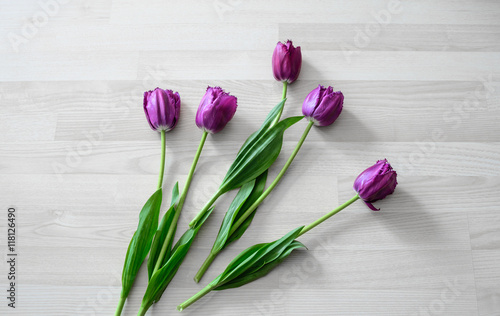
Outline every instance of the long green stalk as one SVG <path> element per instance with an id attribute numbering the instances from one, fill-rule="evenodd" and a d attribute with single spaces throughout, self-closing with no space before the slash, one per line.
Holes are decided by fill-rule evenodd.
<path id="1" fill-rule="evenodd" d="M 176 208 L 173 220 L 170 226 L 165 239 L 163 243 L 161 251 L 152 274 L 153 276 L 160 268 L 168 247 L 170 241 L 174 236 L 178 220 L 184 204 L 192 179 L 194 173 L 202 150 L 206 140 L 208 132 L 204 131 L 194 158 L 189 172 L 187 178 L 186 183 L 179 200 L 177 208 Z"/>
<path id="2" fill-rule="evenodd" d="M 287 92 L 287 88 L 288 84 L 285 80 L 283 83 L 282 100 L 286 99 Z M 271 127 L 278 123 L 281 117 L 284 107 L 285 106 L 283 106 L 280 111 L 278 115 L 271 125 Z"/>
<path id="3" fill-rule="evenodd" d="M 119 302 L 116 310 L 114 315 L 116 316 L 120 316 L 122 312 L 125 302 L 127 298 L 125 297 L 120 297 L 120 301 Z"/>
<path id="4" fill-rule="evenodd" d="M 177 306 L 177 310 L 180 312 L 194 303 L 210 292 L 214 289 L 214 287 L 211 282 L 209 285 L 208 283 L 208 285 L 193 296 L 181 304 Z"/>
<path id="5" fill-rule="evenodd" d="M 161 160 L 159 176 L 158 182 L 157 189 L 160 189 L 162 186 L 164 174 L 165 162 L 166 145 L 165 134 L 165 130 L 161 130 Z"/>
<path id="6" fill-rule="evenodd" d="M 346 202 L 323 216 L 312 223 L 308 225 L 303 228 L 298 236 L 301 236 L 307 232 L 320 224 L 331 217 L 347 207 L 356 201 L 360 198 L 357 194 L 352 198 L 350 199 Z"/>
<path id="7" fill-rule="evenodd" d="M 199 269 L 194 278 L 194 280 L 197 284 L 199 282 L 216 257 L 219 253 L 221 251 L 211 251 L 205 260 L 202 265 Z"/>

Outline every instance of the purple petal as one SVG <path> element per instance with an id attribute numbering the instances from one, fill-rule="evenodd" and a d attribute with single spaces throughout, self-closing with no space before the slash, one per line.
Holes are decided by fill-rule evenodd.
<path id="1" fill-rule="evenodd" d="M 298 77 L 301 69 L 302 57 L 300 47 L 295 48 L 292 43 L 289 39 L 286 44 L 278 42 L 273 53 L 272 60 L 272 64 L 273 74 L 276 80 L 281 81 L 286 81 L 290 83 L 294 82 Z"/>
<path id="2" fill-rule="evenodd" d="M 368 203 L 383 199 L 394 192 L 397 185 L 397 173 L 392 168 L 385 158 L 384 160 L 380 160 L 372 166 L 363 171 L 356 179 L 354 182 L 353 188 L 364 201 Z"/>
<path id="3" fill-rule="evenodd" d="M 196 117 L 196 125 L 200 128 L 211 133 L 216 133 L 222 130 L 229 121 L 231 120 L 235 113 L 237 108 L 237 98 L 228 94 L 224 90 L 219 87 L 208 87 L 204 97 L 202 99 L 199 106 Z"/>
<path id="4" fill-rule="evenodd" d="M 380 209 L 377 209 L 372 203 L 364 201 L 365 203 L 371 210 L 376 211 L 380 211 Z"/>
<path id="5" fill-rule="evenodd" d="M 169 131 L 176 126 L 180 113 L 180 96 L 177 92 L 175 93 L 171 90 L 165 90 L 158 88 L 152 91 L 148 91 L 144 93 L 144 110 L 149 124 L 152 129 L 158 131 L 162 130 Z"/>

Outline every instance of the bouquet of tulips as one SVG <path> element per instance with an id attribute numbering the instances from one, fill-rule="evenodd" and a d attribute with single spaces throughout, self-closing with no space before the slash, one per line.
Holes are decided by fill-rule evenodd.
<path id="1" fill-rule="evenodd" d="M 302 106 L 302 115 L 281 119 L 285 104 L 288 86 L 298 78 L 302 63 L 301 48 L 293 46 L 291 41 L 277 44 L 272 57 L 272 66 L 275 79 L 283 83 L 282 101 L 273 107 L 258 130 L 251 134 L 239 149 L 222 182 L 214 194 L 191 222 L 179 239 L 174 243 L 177 225 L 202 150 L 208 135 L 220 132 L 233 117 L 237 108 L 237 99 L 219 87 L 208 87 L 196 114 L 196 124 L 202 131 L 201 139 L 181 193 L 177 182 L 173 187 L 171 201 L 163 217 L 159 220 L 163 194 L 162 190 L 165 159 L 165 133 L 173 129 L 179 118 L 181 103 L 179 93 L 158 88 L 144 93 L 144 110 L 150 127 L 161 134 L 161 161 L 157 189 L 148 200 L 140 212 L 137 230 L 133 235 L 126 253 L 122 276 L 122 289 L 115 315 L 120 315 L 138 272 L 147 256 L 148 284 L 138 314 L 143 316 L 151 306 L 159 300 L 185 258 L 198 232 L 212 212 L 219 197 L 232 190 L 239 190 L 228 208 L 210 252 L 193 279 L 198 283 L 218 254 L 234 241 L 241 238 L 252 222 L 258 207 L 277 185 L 297 155 L 309 132 L 313 126 L 328 126 L 335 122 L 342 112 L 344 97 L 341 92 L 319 85 L 306 96 Z M 373 210 L 378 210 L 371 204 L 393 193 L 397 184 L 396 175 L 387 160 L 380 160 L 376 164 L 362 172 L 354 182 L 355 196 L 343 204 L 308 225 L 295 228 L 281 238 L 269 243 L 256 244 L 236 256 L 222 273 L 197 294 L 178 306 L 180 312 L 211 291 L 238 287 L 264 276 L 290 255 L 293 250 L 305 247 L 296 239 L 360 198 Z M 285 130 L 305 118 L 308 122 L 295 148 L 277 176 L 267 185 L 269 167 L 275 162 L 281 151 Z"/>

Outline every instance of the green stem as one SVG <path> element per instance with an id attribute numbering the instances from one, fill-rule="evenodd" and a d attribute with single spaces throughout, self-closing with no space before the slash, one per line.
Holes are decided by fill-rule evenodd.
<path id="1" fill-rule="evenodd" d="M 148 309 L 141 305 L 141 306 L 138 312 L 138 316 L 144 316 L 146 313 Z"/>
<path id="2" fill-rule="evenodd" d="M 194 279 L 197 284 L 201 279 L 206 271 L 213 261 L 218 254 L 218 252 L 212 253 L 214 252 L 210 252 L 209 256 L 206 259 L 195 276 Z"/>
<path id="3" fill-rule="evenodd" d="M 199 144 L 197 151 L 194 158 L 187 178 L 185 187 L 179 200 L 177 208 L 177 211 L 179 214 L 183 207 L 183 205 L 187 196 L 188 191 L 198 162 L 208 134 L 208 132 L 204 131 L 203 132 L 202 137 Z"/>
<path id="4" fill-rule="evenodd" d="M 286 99 L 287 91 L 288 82 L 284 80 L 283 85 L 282 100 L 284 100 Z M 284 104 L 283 106 L 278 114 L 278 115 L 273 122 L 270 127 L 274 126 L 280 119 L 284 108 Z"/>
<path id="5" fill-rule="evenodd" d="M 303 228 L 298 236 L 300 236 L 312 229 L 339 212 L 356 201 L 360 198 L 357 194 L 355 196 L 343 204 L 323 216 L 312 223 L 308 225 Z"/>
<path id="6" fill-rule="evenodd" d="M 224 192 L 220 189 L 219 189 L 205 205 L 203 208 L 197 215 L 189 224 L 189 227 L 194 227 L 196 224 L 210 208 L 215 202 Z"/>
<path id="7" fill-rule="evenodd" d="M 182 311 L 210 292 L 214 289 L 214 287 L 210 282 L 208 285 L 196 294 L 184 302 L 177 306 L 177 310 L 181 312 Z"/>
<path id="8" fill-rule="evenodd" d="M 193 175 L 195 171 L 199 158 L 207 137 L 208 133 L 204 131 L 194 158 L 189 172 L 187 178 L 185 186 L 179 200 L 177 207 L 175 211 L 174 217 L 168 231 L 165 239 L 163 243 L 162 248 L 154 269 L 152 274 L 155 274 L 159 270 L 162 263 L 171 239 L 175 236 L 174 235 L 179 217 L 183 207 L 187 194 L 189 190 Z"/>
<path id="9" fill-rule="evenodd" d="M 116 310 L 114 315 L 116 316 L 120 316 L 122 312 L 126 299 L 126 297 L 121 296 Z"/>
<path id="10" fill-rule="evenodd" d="M 283 82 L 283 86 L 282 99 L 285 99 L 286 98 L 287 90 L 288 83 L 289 82 L 285 81 Z"/>
<path id="11" fill-rule="evenodd" d="M 276 186 L 287 170 L 296 156 L 307 136 L 314 123 L 313 122 L 309 122 L 294 150 L 289 158 L 277 176 L 274 180 L 270 185 L 252 205 L 245 212 L 232 227 L 229 236 L 231 236 L 253 212 L 263 201 L 271 192 Z"/>
<path id="12" fill-rule="evenodd" d="M 165 130 L 161 130 L 161 163 L 159 176 L 157 189 L 163 188 L 162 187 L 164 173 L 165 163 L 166 141 L 165 138 Z"/>

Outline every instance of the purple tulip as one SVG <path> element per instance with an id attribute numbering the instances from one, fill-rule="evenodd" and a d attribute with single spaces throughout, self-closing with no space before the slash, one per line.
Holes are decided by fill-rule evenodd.
<path id="1" fill-rule="evenodd" d="M 373 210 L 375 211 L 379 210 L 370 203 L 380 200 L 393 193 L 397 184 L 397 173 L 392 168 L 386 159 L 377 161 L 377 163 L 364 171 L 357 177 L 354 183 L 354 189 L 362 200 Z"/>
<path id="2" fill-rule="evenodd" d="M 219 87 L 212 87 L 208 86 L 205 94 L 200 103 L 196 116 L 196 125 L 201 129 L 210 133 L 215 134 L 222 130 L 233 117 L 237 108 L 237 98 L 227 93 Z"/>
<path id="3" fill-rule="evenodd" d="M 149 124 L 152 129 L 156 131 L 162 131 L 160 130 L 170 131 L 176 126 L 180 113 L 180 97 L 178 92 L 174 92 L 171 90 L 165 90 L 157 88 L 152 91 L 148 91 L 144 93 L 144 110 Z"/>
<path id="4" fill-rule="evenodd" d="M 298 77 L 301 69 L 302 59 L 301 50 L 300 46 L 295 48 L 292 43 L 289 39 L 285 44 L 278 42 L 276 47 L 273 53 L 272 59 L 272 63 L 273 73 L 276 80 L 281 81 L 286 81 L 290 83 L 294 82 Z"/>
<path id="5" fill-rule="evenodd" d="M 341 91 L 334 92 L 331 86 L 327 88 L 319 85 L 316 89 L 312 90 L 307 96 L 303 102 L 302 111 L 305 117 L 311 121 L 317 126 L 327 126 L 333 123 L 339 116 L 342 110 L 344 97 Z"/>

